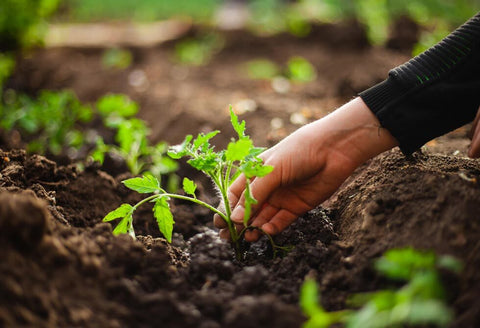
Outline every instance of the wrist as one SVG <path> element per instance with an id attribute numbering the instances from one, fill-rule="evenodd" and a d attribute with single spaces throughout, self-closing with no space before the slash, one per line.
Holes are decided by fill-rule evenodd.
<path id="1" fill-rule="evenodd" d="M 396 139 L 384 128 L 382 128 L 377 118 L 370 110 L 360 97 L 358 97 L 341 107 L 321 120 L 317 121 L 319 125 L 317 131 L 321 134 L 320 138 L 327 141 L 322 148 L 328 147 L 330 151 L 343 154 L 347 158 L 357 167 L 367 160 L 398 145 Z"/>

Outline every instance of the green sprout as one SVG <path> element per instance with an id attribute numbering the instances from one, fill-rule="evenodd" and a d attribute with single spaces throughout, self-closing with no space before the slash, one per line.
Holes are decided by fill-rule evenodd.
<path id="1" fill-rule="evenodd" d="M 74 149 L 79 149 L 85 144 L 85 137 L 78 123 L 81 122 L 85 123 L 91 121 L 93 117 L 93 112 L 91 108 L 80 103 L 74 93 L 69 91 L 42 91 L 37 99 L 33 99 L 26 95 L 22 94 L 17 95 L 15 92 L 10 90 L 4 94 L 4 104 L 0 106 L 0 113 L 2 117 L 0 127 L 7 131 L 18 130 L 24 135 L 35 138 L 27 146 L 27 150 L 31 152 L 40 153 L 50 152 L 55 155 L 59 155 L 63 151 Z"/>
<path id="2" fill-rule="evenodd" d="M 242 258 L 243 254 L 241 242 L 246 231 L 255 229 L 262 230 L 248 225 L 252 208 L 256 201 L 250 191 L 251 180 L 255 177 L 263 177 L 272 171 L 273 167 L 265 165 L 259 157 L 264 148 L 254 147 L 249 136 L 245 135 L 245 121 L 239 122 L 238 118 L 230 107 L 231 123 L 238 136 L 229 143 L 226 150 L 215 152 L 214 148 L 209 141 L 220 132 L 216 131 L 205 134 L 201 133 L 194 139 L 191 135 L 187 136 L 182 144 L 170 148 L 169 155 L 176 160 L 188 156 L 188 164 L 210 177 L 220 192 L 225 208 L 225 213 L 195 197 L 196 184 L 188 178 L 183 179 L 183 188 L 185 195 L 174 194 L 166 191 L 161 187 L 158 180 L 150 174 L 123 181 L 126 187 L 140 193 L 153 193 L 133 206 L 125 203 L 107 215 L 103 221 L 110 221 L 121 218 L 120 222 L 114 230 L 114 234 L 128 233 L 133 237 L 135 236 L 132 217 L 135 210 L 141 205 L 148 202 L 154 202 L 153 211 L 160 231 L 169 242 L 171 242 L 174 220 L 169 208 L 168 200 L 174 198 L 189 201 L 205 207 L 217 214 L 227 223 L 232 245 L 238 258 Z M 231 218 L 231 205 L 227 195 L 227 190 L 231 184 L 242 173 L 246 179 L 245 215 L 242 229 L 238 232 Z M 275 252 L 284 248 L 274 244 L 273 239 L 267 234 Z"/>
<path id="3" fill-rule="evenodd" d="M 132 61 L 132 53 L 127 50 L 119 48 L 110 48 L 103 53 L 102 58 L 102 64 L 105 68 L 126 69 L 131 65 Z"/>
<path id="4" fill-rule="evenodd" d="M 9 78 L 15 67 L 15 61 L 12 55 L 1 53 L 0 54 L 0 94 L 1 96 L 3 90 L 3 86 L 7 79 Z"/>
<path id="5" fill-rule="evenodd" d="M 302 82 L 308 82 L 312 81 L 316 79 L 316 71 L 313 65 L 309 61 L 304 58 L 299 56 L 294 57 L 290 58 L 287 64 L 287 70 L 286 74 L 289 79 L 293 81 Z"/>
<path id="6" fill-rule="evenodd" d="M 102 97 L 97 103 L 98 110 L 106 127 L 116 130 L 115 140 L 117 144 L 106 144 L 100 136 L 96 141 L 96 147 L 91 154 L 92 159 L 103 164 L 106 153 L 114 153 L 123 158 L 132 174 L 136 175 L 147 172 L 157 176 L 174 172 L 178 167 L 177 163 L 166 155 L 168 148 L 166 143 L 162 142 L 152 145 L 148 139 L 150 130 L 144 121 L 133 117 L 138 111 L 138 105 L 126 96 L 112 94 Z"/>
<path id="7" fill-rule="evenodd" d="M 354 295 L 350 301 L 351 305 L 357 307 L 357 311 L 348 309 L 334 312 L 328 312 L 320 305 L 317 283 L 312 279 L 307 279 L 301 287 L 300 298 L 300 306 L 309 319 L 304 324 L 303 328 L 327 328 L 334 324 L 343 324 L 348 328 L 360 328 L 364 327 L 379 328 L 396 327 L 418 325 L 426 325 L 438 327 L 447 327 L 453 318 L 453 312 L 447 305 L 445 301 L 445 292 L 438 271 L 442 267 L 458 274 L 462 268 L 461 262 L 450 256 L 436 256 L 433 252 L 417 250 L 410 248 L 388 250 L 375 264 L 376 271 L 393 280 L 408 281 L 405 285 L 397 290 L 391 289 Z"/>
<path id="8" fill-rule="evenodd" d="M 272 61 L 267 59 L 255 59 L 245 63 L 245 67 L 247 72 L 248 77 L 251 79 L 256 79 L 267 80 L 272 79 L 280 75 L 280 69 L 278 65 Z"/>
<path id="9" fill-rule="evenodd" d="M 209 33 L 196 38 L 188 38 L 178 42 L 175 46 L 175 60 L 181 64 L 191 66 L 201 66 L 207 64 L 213 56 L 216 53 L 222 49 L 224 44 L 224 39 L 220 35 L 213 33 Z"/>

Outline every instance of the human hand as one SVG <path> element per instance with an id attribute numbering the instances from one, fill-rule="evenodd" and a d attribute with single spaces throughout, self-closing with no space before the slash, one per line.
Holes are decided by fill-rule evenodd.
<path id="1" fill-rule="evenodd" d="M 395 139 L 384 129 L 380 128 L 379 122 L 359 97 L 324 118 L 302 127 L 260 156 L 266 164 L 274 167 L 273 172 L 264 177 L 254 179 L 251 184 L 251 191 L 258 203 L 253 207 L 250 225 L 261 228 L 264 232 L 273 235 L 282 231 L 299 216 L 314 208 L 331 196 L 351 173 L 364 161 L 396 145 Z M 243 225 L 245 177 L 241 176 L 229 187 L 229 200 L 233 209 L 232 219 L 240 229 Z M 220 229 L 220 237 L 228 239 L 229 233 L 225 223 L 219 216 L 214 215 L 214 224 Z M 259 230 L 246 231 L 245 237 L 246 241 L 256 241 L 260 235 Z"/>
<path id="2" fill-rule="evenodd" d="M 473 123 L 472 128 L 470 132 L 470 136 L 472 140 L 468 153 L 468 156 L 472 158 L 479 158 L 480 156 L 480 123 L 479 125 L 480 117 L 480 107 L 477 113 L 477 114 Z"/>

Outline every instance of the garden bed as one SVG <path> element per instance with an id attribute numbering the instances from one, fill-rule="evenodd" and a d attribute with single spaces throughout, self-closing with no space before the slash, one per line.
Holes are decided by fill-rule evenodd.
<path id="1" fill-rule="evenodd" d="M 457 314 L 452 327 L 480 327 L 480 254 L 480 227 L 478 211 L 480 207 L 480 161 L 464 158 L 468 143 L 464 129 L 429 144 L 423 151 L 407 159 L 397 150 L 390 151 L 363 165 L 324 206 L 311 211 L 275 239 L 277 243 L 295 246 L 286 256 L 273 259 L 267 242 L 263 239 L 251 246 L 244 262 L 236 261 L 229 244 L 220 240 L 211 222 L 211 212 L 177 201 L 172 207 L 176 223 L 171 246 L 161 238 L 149 209 L 137 214 L 136 229 L 140 235 L 136 241 L 128 236 L 113 237 L 110 224 L 101 222 L 104 215 L 122 203 L 138 201 L 137 196 L 119 182 L 130 175 L 107 166 L 89 165 L 81 172 L 71 165 L 63 165 L 37 155 L 28 155 L 10 140 L 4 140 L 0 157 L 0 190 L 12 192 L 0 194 L 1 290 L 0 324 L 9 327 L 300 327 L 305 318 L 298 307 L 299 287 L 307 275 L 315 277 L 321 289 L 323 305 L 329 310 L 343 309 L 350 294 L 387 287 L 390 283 L 375 273 L 371 262 L 389 248 L 411 246 L 456 256 L 464 262 L 464 269 L 460 276 L 444 274 L 449 303 Z M 107 92 L 126 93 L 141 104 L 140 116 L 150 124 L 153 140 L 179 143 L 186 135 L 216 129 L 223 130 L 217 146 L 224 146 L 230 137 L 227 107 L 231 102 L 247 123 L 247 131 L 258 146 L 270 146 L 302 124 L 321 117 L 365 88 L 383 79 L 390 68 L 406 60 L 407 56 L 386 49 L 368 47 L 363 34 L 350 24 L 318 27 L 306 40 L 282 35 L 263 39 L 241 31 L 227 33 L 224 47 L 207 66 L 188 68 L 171 62 L 173 43 L 147 48 L 132 48 L 134 64 L 126 70 L 105 69 L 101 64 L 102 49 L 71 49 L 63 48 L 39 50 L 20 62 L 9 87 L 33 94 L 41 89 L 73 89 L 82 101 L 94 101 Z M 281 64 L 294 55 L 302 55 L 318 68 L 316 81 L 304 84 L 292 84 L 286 93 L 276 93 L 269 82 L 248 79 L 240 67 L 244 61 L 261 57 L 269 58 Z M 216 202 L 210 183 L 198 176 L 199 198 Z M 191 174 L 185 166 L 178 174 Z"/>

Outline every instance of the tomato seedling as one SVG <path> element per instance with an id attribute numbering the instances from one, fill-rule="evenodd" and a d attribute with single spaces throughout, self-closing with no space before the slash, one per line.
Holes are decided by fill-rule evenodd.
<path id="1" fill-rule="evenodd" d="M 85 144 L 85 136 L 79 124 L 91 121 L 93 117 L 93 110 L 88 106 L 81 104 L 73 92 L 69 91 L 51 91 L 43 90 L 36 100 L 24 94 L 17 94 L 13 91 L 6 92 L 3 96 L 3 101 L 0 105 L 0 113 L 3 119 L 0 123 L 0 127 L 7 131 L 16 130 L 20 131 L 23 135 L 27 135 L 29 139 L 34 138 L 27 146 L 27 151 L 38 153 L 44 153 L 48 151 L 54 155 L 58 155 L 64 151 L 79 149 Z"/>
<path id="2" fill-rule="evenodd" d="M 152 145 L 148 139 L 150 130 L 144 121 L 134 117 L 138 110 L 138 105 L 126 96 L 119 94 L 112 94 L 103 97 L 98 101 L 96 106 L 105 126 L 116 131 L 115 140 L 117 144 L 106 144 L 100 136 L 96 141 L 96 146 L 90 155 L 96 161 L 103 163 L 106 152 L 114 153 L 124 159 L 131 173 L 135 175 L 148 172 L 155 176 L 172 173 L 178 169 L 177 163 L 166 155 L 168 147 L 166 143 L 162 142 Z"/>
<path id="3" fill-rule="evenodd" d="M 245 232 L 251 229 L 259 229 L 249 225 L 252 206 L 256 201 L 250 191 L 251 178 L 262 177 L 272 172 L 273 167 L 265 165 L 259 156 L 264 149 L 254 146 L 249 136 L 245 135 L 245 121 L 239 122 L 238 118 L 230 107 L 231 124 L 239 137 L 228 144 L 227 149 L 216 152 L 209 141 L 220 132 L 214 131 L 206 134 L 200 133 L 194 140 L 191 134 L 187 136 L 182 144 L 170 148 L 169 155 L 175 159 L 189 157 L 188 164 L 210 177 L 220 192 L 225 208 L 225 213 L 195 197 L 196 184 L 186 177 L 183 181 L 183 188 L 185 195 L 169 193 L 161 187 L 158 180 L 152 174 L 123 181 L 125 186 L 140 193 L 154 193 L 135 205 L 124 204 L 107 215 L 103 221 L 110 221 L 121 218 L 120 222 L 114 230 L 114 234 L 127 233 L 135 237 L 132 217 L 135 210 L 141 205 L 148 202 L 154 202 L 153 212 L 158 224 L 159 229 L 166 239 L 171 242 L 174 219 L 169 207 L 168 199 L 175 198 L 190 201 L 207 208 L 221 217 L 227 224 L 232 244 L 238 258 L 243 256 L 241 241 Z M 243 222 L 243 229 L 237 230 L 231 218 L 231 205 L 227 195 L 228 188 L 235 179 L 242 174 L 246 177 L 245 196 L 245 214 Z M 276 245 L 271 237 L 267 235 L 275 251 L 287 249 Z"/>

